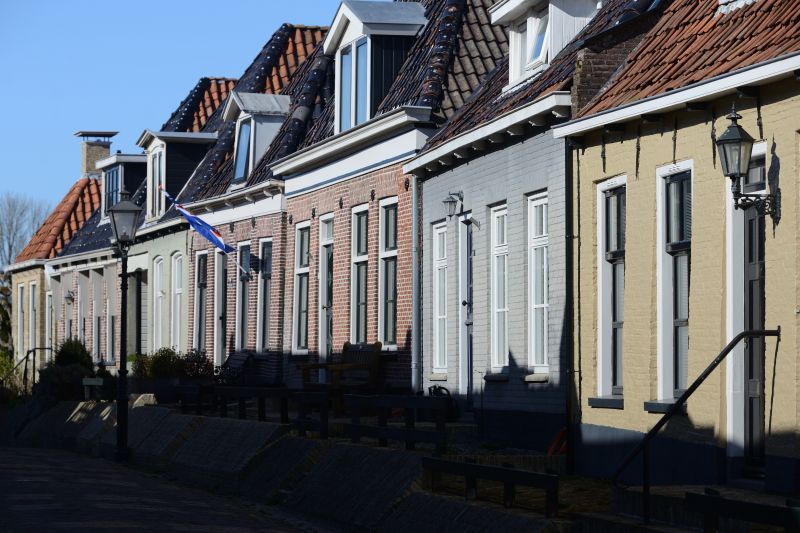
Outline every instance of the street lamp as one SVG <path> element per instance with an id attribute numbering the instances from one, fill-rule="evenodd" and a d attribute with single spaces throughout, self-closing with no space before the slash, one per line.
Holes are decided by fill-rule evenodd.
<path id="1" fill-rule="evenodd" d="M 731 180 L 731 188 L 735 209 L 745 209 L 753 205 L 761 213 L 774 215 L 775 209 L 775 197 L 771 194 L 742 193 L 742 179 L 748 174 L 754 138 L 737 123 L 742 118 L 736 111 L 734 103 L 731 112 L 727 117 L 731 122 L 716 142 L 719 152 L 723 174 Z"/>
<path id="2" fill-rule="evenodd" d="M 463 193 L 460 191 L 454 193 L 452 192 L 448 193 L 448 196 L 443 200 L 443 204 L 446 206 L 449 218 L 455 215 L 458 202 L 463 202 Z"/>
<path id="3" fill-rule="evenodd" d="M 108 210 L 115 244 L 121 260 L 122 271 L 120 276 L 121 296 L 120 345 L 120 363 L 118 373 L 117 418 L 117 442 L 116 457 L 118 461 L 125 461 L 128 456 L 128 406 L 127 383 L 127 353 L 126 348 L 127 338 L 127 294 L 128 286 L 127 257 L 129 248 L 133 244 L 138 227 L 141 208 L 131 201 L 128 192 L 123 188 L 120 192 L 120 201 Z"/>

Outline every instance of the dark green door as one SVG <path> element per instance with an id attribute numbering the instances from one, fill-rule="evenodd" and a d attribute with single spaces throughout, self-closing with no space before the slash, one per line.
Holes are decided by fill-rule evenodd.
<path id="1" fill-rule="evenodd" d="M 745 388 L 745 419 L 746 437 L 745 443 L 746 463 L 752 467 L 762 467 L 764 459 L 764 375 L 765 355 L 763 338 L 752 338 L 746 343 L 745 350 L 746 379 Z M 764 215 L 759 213 L 752 207 L 745 210 L 745 258 L 744 273 L 745 301 L 745 327 L 749 330 L 764 330 L 764 244 L 765 238 Z"/>

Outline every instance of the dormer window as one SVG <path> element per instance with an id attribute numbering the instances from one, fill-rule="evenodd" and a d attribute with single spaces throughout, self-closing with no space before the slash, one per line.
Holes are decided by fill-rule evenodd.
<path id="1" fill-rule="evenodd" d="M 147 156 L 140 154 L 123 154 L 119 152 L 96 162 L 96 169 L 102 173 L 101 221 L 107 221 L 109 209 L 119 202 L 121 190 L 125 189 L 130 193 L 135 192 L 145 177 L 147 164 Z"/>
<path id="2" fill-rule="evenodd" d="M 597 0 L 576 0 L 569 5 L 569 11 L 562 8 L 556 0 L 499 0 L 490 9 L 492 23 L 507 26 L 509 30 L 509 88 L 514 85 L 546 69 L 551 59 L 560 52 L 591 19 L 597 10 Z"/>
<path id="3" fill-rule="evenodd" d="M 244 186 L 251 172 L 265 152 L 274 138 L 288 113 L 291 105 L 291 100 L 289 96 L 257 93 L 247 93 L 234 91 L 229 98 L 223 113 L 224 121 L 236 121 L 236 135 L 234 151 L 233 177 L 231 183 L 231 188 L 239 188 Z"/>
<path id="4" fill-rule="evenodd" d="M 150 176 L 148 183 L 149 189 L 148 193 L 150 204 L 149 213 L 151 217 L 158 217 L 163 214 L 165 206 L 165 197 L 161 191 L 161 187 L 165 187 L 165 177 L 163 161 L 164 150 L 159 150 L 150 154 L 149 169 L 148 175 Z"/>
<path id="5" fill-rule="evenodd" d="M 121 166 L 116 166 L 106 170 L 104 174 L 104 209 L 103 214 L 107 216 L 109 208 L 115 205 L 119 200 Z"/>
<path id="6" fill-rule="evenodd" d="M 239 123 L 236 142 L 237 146 L 236 151 L 234 173 L 234 182 L 246 180 L 249 174 L 250 168 L 250 157 L 251 119 L 247 118 Z"/>
<path id="7" fill-rule="evenodd" d="M 336 133 L 342 132 L 365 122 L 374 116 L 406 58 L 418 32 L 426 23 L 424 6 L 417 2 L 359 1 L 344 0 L 339 8 L 323 45 L 324 52 L 336 57 L 336 121 Z"/>

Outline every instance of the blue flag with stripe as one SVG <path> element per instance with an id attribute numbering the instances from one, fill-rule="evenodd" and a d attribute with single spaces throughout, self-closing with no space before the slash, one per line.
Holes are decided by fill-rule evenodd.
<path id="1" fill-rule="evenodd" d="M 235 251 L 235 248 L 225 243 L 221 235 L 217 230 L 197 216 L 191 214 L 180 204 L 175 201 L 163 187 L 158 187 L 172 203 L 178 212 L 184 217 L 194 230 L 209 241 L 217 248 L 221 250 L 226 254 Z"/>

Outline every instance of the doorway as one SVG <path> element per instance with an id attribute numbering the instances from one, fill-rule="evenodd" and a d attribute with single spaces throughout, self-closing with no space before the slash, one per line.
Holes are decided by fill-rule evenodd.
<path id="1" fill-rule="evenodd" d="M 459 392 L 466 397 L 468 410 L 473 406 L 473 316 L 474 307 L 473 292 L 473 262 L 474 258 L 473 239 L 473 228 L 476 223 L 469 212 L 461 217 L 459 227 L 459 299 L 460 303 L 459 322 Z"/>
<path id="2" fill-rule="evenodd" d="M 333 281 L 334 277 L 333 268 L 334 263 L 333 256 L 333 217 L 320 217 L 320 235 L 319 290 L 319 300 L 320 304 L 319 315 L 319 354 L 320 362 L 327 362 L 333 353 Z M 319 381 L 325 383 L 327 379 L 324 369 L 320 369 Z"/>
<path id="3" fill-rule="evenodd" d="M 764 396 L 765 344 L 763 338 L 752 338 L 747 340 L 744 351 L 745 375 L 745 464 L 750 475 L 760 475 L 764 464 L 765 406 Z M 764 305 L 765 301 L 764 284 L 764 264 L 765 218 L 763 214 L 759 214 L 756 208 L 750 207 L 744 211 L 745 244 L 744 248 L 744 314 L 745 330 L 764 330 Z"/>
<path id="4" fill-rule="evenodd" d="M 214 285 L 215 295 L 214 361 L 214 364 L 217 368 L 223 364 L 225 356 L 225 349 L 227 318 L 227 278 L 228 276 L 227 255 L 221 252 L 217 252 L 215 259 L 215 281 Z"/>

